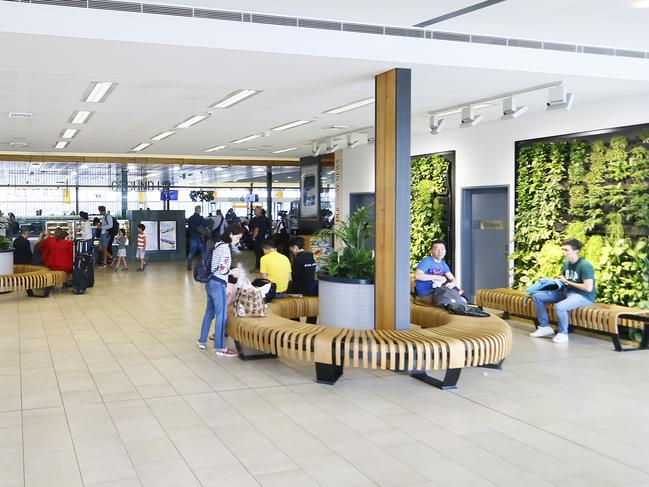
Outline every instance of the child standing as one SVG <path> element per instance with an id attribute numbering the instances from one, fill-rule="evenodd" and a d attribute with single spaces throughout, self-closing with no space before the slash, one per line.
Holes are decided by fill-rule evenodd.
<path id="1" fill-rule="evenodd" d="M 140 224 L 137 227 L 138 231 L 137 238 L 137 244 L 136 259 L 139 259 L 139 267 L 136 272 L 143 272 L 146 265 L 145 259 L 146 247 L 146 235 L 144 234 L 145 226 L 146 225 Z"/>
<path id="2" fill-rule="evenodd" d="M 121 263 L 123 266 L 123 271 L 128 271 L 128 266 L 125 259 L 126 257 L 126 240 L 127 242 L 126 234 L 126 230 L 123 228 L 119 228 L 116 240 L 118 246 L 117 259 L 114 268 L 115 272 L 119 270 Z"/>

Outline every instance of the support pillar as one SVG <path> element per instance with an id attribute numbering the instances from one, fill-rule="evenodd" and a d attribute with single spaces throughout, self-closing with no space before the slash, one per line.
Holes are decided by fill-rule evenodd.
<path id="1" fill-rule="evenodd" d="M 411 157 L 410 149 L 411 137 L 411 71 L 407 69 L 394 69 L 377 76 L 375 82 L 376 103 L 375 122 L 376 134 L 375 153 L 376 229 L 375 252 L 376 271 L 375 278 L 375 328 L 384 330 L 397 329 L 408 329 L 410 325 L 410 301 L 409 297 L 410 279 L 409 265 L 410 253 L 410 179 Z"/>
<path id="2" fill-rule="evenodd" d="M 267 205 L 267 218 L 272 222 L 272 187 L 273 183 L 272 166 L 267 166 L 266 178 L 267 190 L 266 207 Z"/>
<path id="3" fill-rule="evenodd" d="M 126 167 L 122 167 L 121 172 L 121 213 L 120 218 L 122 219 L 126 218 L 126 214 L 128 207 L 128 170 Z"/>

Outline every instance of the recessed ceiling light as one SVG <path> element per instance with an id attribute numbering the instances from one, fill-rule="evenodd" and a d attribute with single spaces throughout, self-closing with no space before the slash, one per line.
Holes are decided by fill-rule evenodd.
<path id="1" fill-rule="evenodd" d="M 437 115 L 441 116 L 445 116 L 462 113 L 461 112 L 462 108 L 456 108 L 458 109 L 450 110 L 446 111 L 437 113 Z M 492 105 L 488 103 L 479 103 L 471 106 L 472 109 L 481 109 L 490 107 Z"/>
<path id="2" fill-rule="evenodd" d="M 348 125 L 347 125 L 331 125 L 333 126 L 325 127 L 325 130 L 337 130 L 348 129 L 352 127 Z"/>
<path id="3" fill-rule="evenodd" d="M 638 8 L 649 8 L 649 0 L 634 0 L 632 3 L 633 7 Z"/>
<path id="4" fill-rule="evenodd" d="M 23 148 L 27 146 L 27 144 L 26 142 L 16 141 L 12 141 L 8 143 L 10 144 L 9 145 L 14 148 Z"/>
<path id="5" fill-rule="evenodd" d="M 295 147 L 290 147 L 292 148 L 281 149 L 283 150 L 272 151 L 273 154 L 278 154 L 287 152 L 296 150 L 299 148 Z"/>
<path id="6" fill-rule="evenodd" d="M 54 146 L 55 149 L 62 149 L 66 147 L 69 143 L 68 141 L 58 141 Z"/>
<path id="7" fill-rule="evenodd" d="M 253 134 L 255 135 L 250 135 L 233 141 L 230 143 L 237 144 L 238 144 L 253 140 L 258 138 L 262 136 L 262 134 Z"/>
<path id="8" fill-rule="evenodd" d="M 359 100 L 346 105 L 341 106 L 330 110 L 325 111 L 324 113 L 331 114 L 338 114 L 342 113 L 369 105 L 375 102 L 375 98 L 370 98 Z"/>
<path id="9" fill-rule="evenodd" d="M 250 151 L 260 151 L 263 149 L 257 148 L 248 148 L 245 150 Z"/>
<path id="10" fill-rule="evenodd" d="M 287 176 L 287 179 L 292 179 L 292 176 Z"/>
<path id="11" fill-rule="evenodd" d="M 257 90 L 241 89 L 230 94 L 221 100 L 210 107 L 211 108 L 227 108 L 232 106 L 252 96 L 261 92 Z"/>
<path id="12" fill-rule="evenodd" d="M 9 118 L 30 118 L 32 117 L 32 113 L 28 112 L 9 112 L 8 115 Z"/>
<path id="13" fill-rule="evenodd" d="M 296 120 L 298 121 L 291 122 L 271 129 L 271 130 L 276 131 L 281 131 L 297 127 L 306 124 L 311 123 L 311 121 L 307 120 Z"/>
<path id="14" fill-rule="evenodd" d="M 164 139 L 176 133 L 177 132 L 171 131 L 165 131 L 151 138 L 152 141 L 159 141 Z"/>
<path id="15" fill-rule="evenodd" d="M 129 150 L 132 152 L 138 152 L 152 145 L 151 143 L 142 143 Z"/>
<path id="16" fill-rule="evenodd" d="M 204 152 L 214 152 L 220 150 L 221 150 L 227 147 L 227 145 L 220 145 L 218 146 L 217 146 L 204 150 Z"/>
<path id="17" fill-rule="evenodd" d="M 61 133 L 60 137 L 66 139 L 70 139 L 76 136 L 79 131 L 79 129 L 66 129 L 61 132 Z"/>
<path id="18" fill-rule="evenodd" d="M 207 115 L 196 115 L 175 126 L 175 128 L 181 129 L 190 127 L 200 122 L 206 118 L 207 118 Z"/>
<path id="19" fill-rule="evenodd" d="M 279 181 L 280 180 L 275 180 L 272 182 L 278 183 Z"/>
<path id="20" fill-rule="evenodd" d="M 93 82 L 92 88 L 90 90 L 87 96 L 82 101 L 89 103 L 99 103 L 105 101 L 109 92 L 116 83 L 108 82 Z"/>
<path id="21" fill-rule="evenodd" d="M 93 112 L 91 111 L 78 110 L 69 118 L 69 123 L 74 124 L 84 124 L 86 123 Z"/>

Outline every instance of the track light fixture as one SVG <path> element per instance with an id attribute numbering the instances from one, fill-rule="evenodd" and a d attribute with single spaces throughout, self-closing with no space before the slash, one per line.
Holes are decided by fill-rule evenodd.
<path id="1" fill-rule="evenodd" d="M 548 92 L 547 111 L 570 110 L 574 101 L 574 97 L 572 93 L 567 93 L 565 87 L 562 85 L 558 86 L 549 88 Z"/>
<path id="2" fill-rule="evenodd" d="M 314 143 L 312 145 L 312 153 L 314 157 L 317 157 L 319 155 L 322 148 L 322 146 L 318 144 Z"/>
<path id="3" fill-rule="evenodd" d="M 433 135 L 437 134 L 442 131 L 446 123 L 446 119 L 440 118 L 438 114 L 434 114 L 429 117 L 429 121 L 430 133 Z"/>
<path id="4" fill-rule="evenodd" d="M 352 135 L 354 134 L 351 134 L 347 135 L 347 148 L 351 149 L 359 145 L 362 141 L 360 138 L 353 138 Z"/>
<path id="5" fill-rule="evenodd" d="M 475 115 L 474 110 L 471 106 L 467 106 L 462 108 L 461 115 L 461 127 L 467 127 L 471 126 L 471 127 L 475 126 L 483 119 L 483 115 Z"/>
<path id="6" fill-rule="evenodd" d="M 528 109 L 528 107 L 524 105 L 518 106 L 517 105 L 515 96 L 509 96 L 511 97 L 504 98 L 502 102 L 503 104 L 502 114 L 501 120 L 505 120 L 514 119 L 525 113 Z"/>

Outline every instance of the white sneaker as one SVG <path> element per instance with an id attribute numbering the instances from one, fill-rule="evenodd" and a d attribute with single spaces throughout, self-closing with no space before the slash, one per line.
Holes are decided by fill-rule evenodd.
<path id="1" fill-rule="evenodd" d="M 566 343 L 570 340 L 569 339 L 568 335 L 564 333 L 557 333 L 552 339 L 553 344 L 554 343 Z"/>
<path id="2" fill-rule="evenodd" d="M 530 333 L 530 336 L 535 338 L 551 336 L 555 335 L 553 329 L 549 326 L 539 326 L 535 331 Z"/>
<path id="3" fill-rule="evenodd" d="M 202 350 L 205 350 L 206 349 L 206 345 L 205 343 L 197 342 L 197 347 Z"/>

